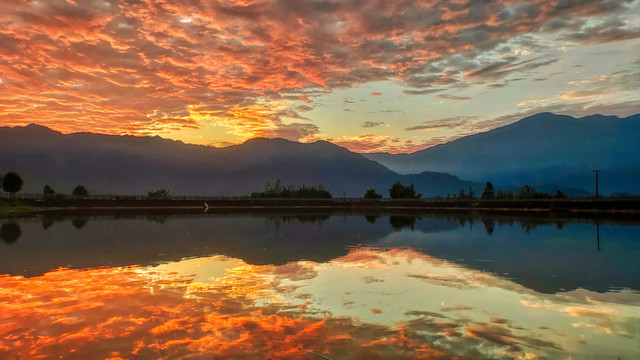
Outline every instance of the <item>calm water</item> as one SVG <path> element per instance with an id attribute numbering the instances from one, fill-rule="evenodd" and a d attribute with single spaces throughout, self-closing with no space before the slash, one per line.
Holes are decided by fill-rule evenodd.
<path id="1" fill-rule="evenodd" d="M 549 219 L 541 217 L 485 216 L 440 214 L 267 214 L 211 214 L 99 216 L 62 215 L 0 220 L 0 359 L 66 358 L 73 359 L 152 359 L 161 358 L 304 359 L 405 358 L 454 359 L 640 359 L 640 222 L 626 221 Z"/>

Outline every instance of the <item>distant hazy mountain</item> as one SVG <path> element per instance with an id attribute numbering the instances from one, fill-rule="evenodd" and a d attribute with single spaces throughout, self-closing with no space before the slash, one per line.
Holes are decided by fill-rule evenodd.
<path id="1" fill-rule="evenodd" d="M 374 188 L 380 193 L 388 197 L 388 187 L 397 180 L 405 184 L 415 183 L 418 190 L 426 196 L 443 195 L 472 187 L 477 194 L 482 190 L 483 184 L 468 182 L 447 174 L 426 172 L 416 175 L 400 175 L 371 160 L 333 144 L 323 141 L 307 144 L 303 144 L 280 139 L 253 139 L 241 145 L 219 148 L 185 144 L 181 142 L 154 137 L 113 136 L 83 133 L 64 135 L 41 126 L 31 125 L 24 127 L 0 127 L 0 172 L 17 171 L 25 180 L 24 192 L 42 192 L 43 185 L 48 184 L 59 192 L 70 193 L 76 185 L 82 184 L 93 194 L 145 194 L 151 190 L 166 188 L 176 195 L 247 195 L 256 190 L 263 190 L 266 183 L 281 179 L 284 185 L 315 185 L 322 184 L 336 196 L 362 196 L 367 188 Z"/>
<path id="2" fill-rule="evenodd" d="M 510 186 L 548 184 L 594 190 L 594 169 L 599 169 L 599 190 L 606 194 L 626 192 L 640 193 L 640 114 L 625 118 L 597 115 L 579 118 L 549 113 L 541 113 L 523 119 L 515 123 L 483 133 L 470 136 L 410 154 L 365 154 L 367 158 L 374 160 L 399 173 L 414 173 L 426 170 L 449 173 L 473 181 L 490 181 L 497 185 Z"/>

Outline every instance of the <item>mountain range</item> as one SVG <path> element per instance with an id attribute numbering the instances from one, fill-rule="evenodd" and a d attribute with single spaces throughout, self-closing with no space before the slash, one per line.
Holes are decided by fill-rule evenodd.
<path id="1" fill-rule="evenodd" d="M 390 185 L 397 180 L 406 185 L 413 183 L 425 197 L 458 193 L 460 189 L 481 194 L 485 181 L 491 181 L 497 189 L 516 189 L 525 184 L 536 186 L 537 191 L 553 193 L 557 188 L 570 195 L 585 196 L 594 190 L 594 170 L 599 169 L 600 193 L 640 193 L 640 114 L 625 118 L 597 115 L 579 118 L 548 113 L 540 113 L 503 127 L 470 136 L 410 154 L 358 154 L 329 142 L 299 143 L 281 139 L 252 139 L 242 144 L 221 148 L 189 144 L 157 137 L 116 136 L 87 133 L 65 134 L 34 124 L 23 127 L 0 127 L 0 172 L 17 171 L 25 180 L 23 192 L 40 193 L 47 183 L 59 192 L 68 193 L 77 185 L 82 184 L 93 194 L 145 194 L 150 191 L 165 188 L 175 195 L 240 196 L 263 190 L 266 184 L 281 178 L 283 186 L 322 185 L 336 197 L 361 197 L 369 187 L 386 196 Z"/>
<path id="2" fill-rule="evenodd" d="M 85 133 L 62 134 L 42 126 L 32 124 L 25 127 L 0 127 L 0 172 L 17 171 L 25 181 L 23 192 L 41 193 L 44 185 L 51 185 L 57 192 L 68 193 L 79 184 L 85 186 L 91 194 L 123 194 L 138 195 L 162 188 L 169 190 L 173 195 L 241 196 L 264 190 L 266 183 L 273 183 L 279 178 L 285 186 L 322 185 L 336 197 L 361 197 L 367 189 L 373 188 L 387 197 L 390 185 L 396 181 L 406 184 L 414 183 L 417 189 L 426 196 L 453 193 L 472 187 L 477 194 L 483 189 L 484 184 L 462 180 L 452 175 L 427 171 L 419 174 L 400 175 L 361 155 L 325 141 L 304 144 L 280 139 L 253 139 L 239 145 L 222 148 L 186 144 L 157 137 L 116 136 Z"/>
<path id="3" fill-rule="evenodd" d="M 595 191 L 595 178 L 593 170 L 599 170 L 599 192 L 603 194 L 624 193 L 640 194 L 640 114 L 624 118 L 612 116 L 595 115 L 579 118 L 549 113 L 539 113 L 516 122 L 490 131 L 469 136 L 409 154 L 364 154 L 367 158 L 374 160 L 399 173 L 415 173 L 426 170 L 449 173 L 471 181 L 489 181 L 498 186 L 521 186 L 525 184 L 554 184 L 550 187 L 567 186 Z"/>

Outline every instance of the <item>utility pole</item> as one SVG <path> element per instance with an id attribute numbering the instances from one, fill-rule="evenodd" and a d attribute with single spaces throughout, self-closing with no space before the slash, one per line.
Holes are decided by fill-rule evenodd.
<path id="1" fill-rule="evenodd" d="M 597 201 L 598 197 L 598 172 L 601 170 L 596 169 L 591 171 L 595 173 L 595 198 Z"/>

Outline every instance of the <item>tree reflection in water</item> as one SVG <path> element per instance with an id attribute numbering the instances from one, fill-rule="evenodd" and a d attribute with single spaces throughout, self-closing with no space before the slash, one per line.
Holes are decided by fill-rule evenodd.
<path id="1" fill-rule="evenodd" d="M 15 223 L 6 223 L 1 225 L 0 230 L 0 238 L 6 243 L 15 243 L 22 234 L 21 228 L 19 224 Z"/>

